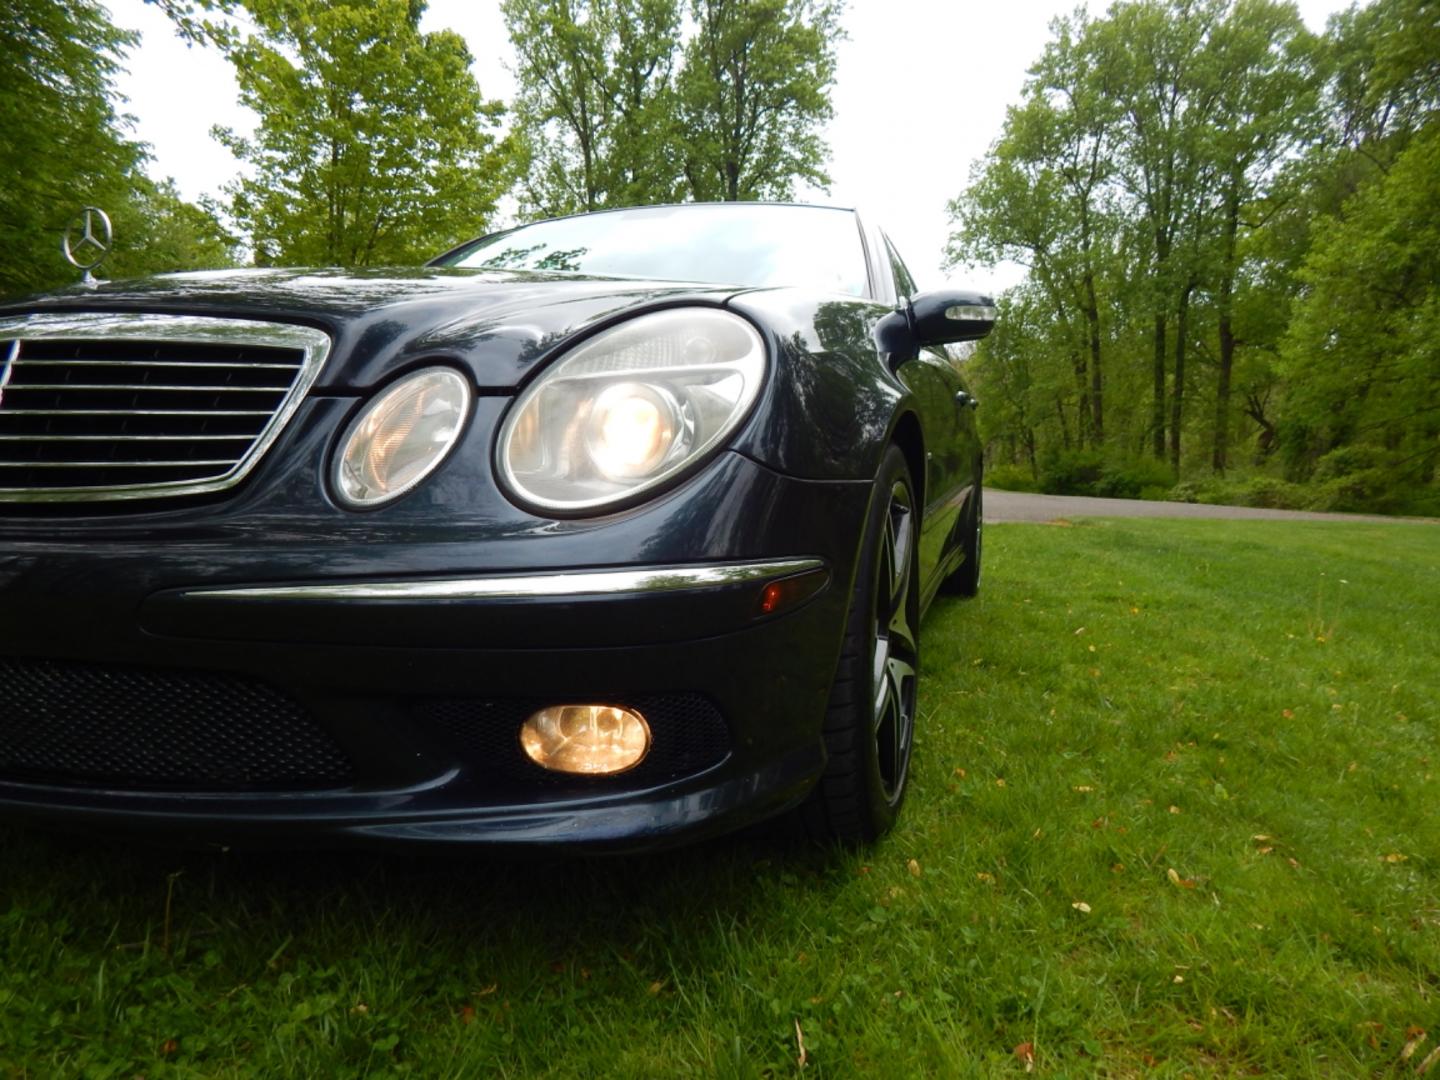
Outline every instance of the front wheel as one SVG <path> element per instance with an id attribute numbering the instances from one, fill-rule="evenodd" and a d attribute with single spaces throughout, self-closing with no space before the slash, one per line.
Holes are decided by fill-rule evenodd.
<path id="1" fill-rule="evenodd" d="M 919 600 L 917 547 L 920 517 L 907 461 L 898 447 L 889 447 L 876 478 L 847 623 L 845 639 L 829 701 L 824 731 L 828 759 L 825 773 L 798 812 L 805 832 L 815 840 L 873 841 L 893 827 L 905 795 L 914 735 L 919 643 Z"/>

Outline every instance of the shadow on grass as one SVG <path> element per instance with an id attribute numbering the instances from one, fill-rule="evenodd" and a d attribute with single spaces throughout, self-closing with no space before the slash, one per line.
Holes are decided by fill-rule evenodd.
<path id="1" fill-rule="evenodd" d="M 853 875 L 852 856 L 841 849 L 794 845 L 755 829 L 671 851 L 639 855 L 506 857 L 485 853 L 404 854 L 350 850 L 176 849 L 113 837 L 9 827 L 0 830 L 0 897 L 14 908 L 44 911 L 59 902 L 72 923 L 84 912 L 83 934 L 128 935 L 155 947 L 248 927 L 254 938 L 274 936 L 367 938 L 366 926 L 401 928 L 406 941 L 528 938 L 559 955 L 573 946 L 628 955 L 638 936 L 699 923 L 744 923 L 763 914 L 779 894 L 799 885 L 823 901 L 828 889 L 838 893 Z M 666 952 L 683 963 L 686 937 L 671 933 Z"/>

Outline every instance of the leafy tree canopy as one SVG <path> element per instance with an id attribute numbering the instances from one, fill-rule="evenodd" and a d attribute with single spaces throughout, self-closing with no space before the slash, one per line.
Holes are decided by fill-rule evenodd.
<path id="1" fill-rule="evenodd" d="M 241 101 L 260 115 L 253 139 L 218 129 L 216 133 L 252 171 L 232 186 L 230 210 L 251 241 L 257 263 L 364 266 L 379 263 L 414 263 L 482 230 L 508 184 L 512 149 L 495 134 L 504 106 L 484 99 L 470 71 L 471 56 L 462 38 L 452 31 L 420 32 L 424 0 L 247 0 L 245 7 L 254 30 L 228 50 L 241 88 Z"/>
<path id="2" fill-rule="evenodd" d="M 676 124 L 673 77 L 679 46 L 680 0 L 506 0 L 502 7 L 517 56 L 520 88 L 516 109 L 526 163 L 520 193 L 523 209 L 546 217 L 607 207 L 673 201 L 681 183 L 681 136 Z"/>
<path id="3" fill-rule="evenodd" d="M 1440 235 L 1440 9 L 1430 0 L 1377 0 L 1334 16 L 1323 40 L 1305 30 L 1293 5 L 1275 0 L 1118 0 L 1099 18 L 1081 12 L 1052 24 L 1052 36 L 995 144 L 953 206 L 952 261 L 1016 260 L 1030 267 L 1029 279 L 1002 303 L 1011 322 L 978 349 L 975 372 L 994 408 L 983 415 L 998 460 L 1028 466 L 1042 485 L 1088 475 L 1097 486 L 1127 475 L 1145 487 L 1242 466 L 1268 477 L 1255 491 L 1272 498 L 1276 483 L 1312 483 L 1319 507 L 1440 507 L 1440 353 L 1436 353 Z M 1147 452 L 1169 468 L 1135 461 Z"/>
<path id="4" fill-rule="evenodd" d="M 7 240 L 0 258 L 0 295 L 38 290 L 75 280 L 78 274 L 60 256 L 60 235 L 82 206 L 92 204 L 105 208 L 116 225 L 115 253 L 102 272 L 111 276 L 224 264 L 233 257 L 214 213 L 183 201 L 169 182 L 155 183 L 142 172 L 148 158 L 145 147 L 127 135 L 127 119 L 119 113 L 113 81 L 135 40 L 133 35 L 114 26 L 103 6 L 93 0 L 12 0 L 0 25 L 0 225 Z"/>
<path id="5" fill-rule="evenodd" d="M 697 200 L 792 199 L 798 182 L 828 190 L 830 179 L 824 168 L 829 151 L 820 131 L 833 115 L 829 94 L 836 72 L 835 44 L 843 35 L 839 21 L 842 5 L 830 0 L 691 0 L 691 15 L 697 30 L 687 45 L 677 85 L 685 142 L 685 176 L 690 195 Z"/>

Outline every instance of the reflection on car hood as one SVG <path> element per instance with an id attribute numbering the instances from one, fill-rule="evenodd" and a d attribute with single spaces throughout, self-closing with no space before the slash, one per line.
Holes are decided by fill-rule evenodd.
<path id="1" fill-rule="evenodd" d="M 51 311 L 144 311 L 294 321 L 319 326 L 334 336 L 336 349 L 315 389 L 368 388 L 397 368 L 426 360 L 451 361 L 469 369 L 479 386 L 500 389 L 516 386 L 534 364 L 562 342 L 592 325 L 649 305 L 682 302 L 721 303 L 740 288 L 535 272 L 409 268 L 380 270 L 289 270 L 261 269 L 183 273 L 130 281 L 106 282 L 94 288 L 79 286 L 0 307 L 0 314 Z"/>

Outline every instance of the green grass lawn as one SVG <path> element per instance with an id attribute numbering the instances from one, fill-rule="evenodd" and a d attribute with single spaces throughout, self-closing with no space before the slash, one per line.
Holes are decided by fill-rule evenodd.
<path id="1" fill-rule="evenodd" d="M 677 1076 L 1024 1075 L 1027 1043 L 1037 1076 L 1414 1075 L 1440 1036 L 1440 529 L 1416 525 L 1150 521 L 990 528 L 984 596 L 938 604 L 926 622 L 922 716 L 911 797 L 899 830 L 868 853 L 789 851 L 749 838 L 643 859 L 524 865 L 351 856 L 182 855 L 0 831 L 0 1075 L 27 1076 Z M 1431 1034 L 1401 1060 L 1416 1027 Z"/>

